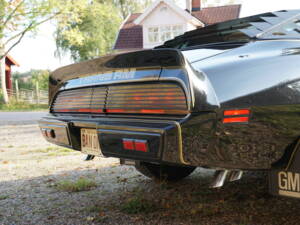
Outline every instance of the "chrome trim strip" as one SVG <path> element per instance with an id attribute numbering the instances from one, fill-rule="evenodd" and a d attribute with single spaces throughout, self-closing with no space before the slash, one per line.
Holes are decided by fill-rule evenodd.
<path id="1" fill-rule="evenodd" d="M 174 122 L 175 126 L 176 125 L 178 133 L 178 151 L 180 162 L 186 165 L 189 165 L 189 163 L 187 163 L 184 159 L 183 151 L 182 142 L 182 132 L 180 124 L 178 122 Z"/>
<path id="2" fill-rule="evenodd" d="M 100 87 L 103 85 L 117 84 L 132 83 L 142 82 L 149 81 L 159 81 L 159 77 L 153 78 L 155 77 L 150 77 L 152 78 L 140 78 L 129 80 L 123 80 L 109 81 L 98 83 L 89 84 L 85 85 L 76 86 L 68 88 L 64 87 L 61 87 L 57 93 L 59 93 L 61 91 L 73 89 L 80 88 L 91 87 L 95 86 Z"/>

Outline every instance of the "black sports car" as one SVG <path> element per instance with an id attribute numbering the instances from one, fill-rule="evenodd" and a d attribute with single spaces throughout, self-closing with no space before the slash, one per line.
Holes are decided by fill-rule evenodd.
<path id="1" fill-rule="evenodd" d="M 267 13 L 225 22 L 188 32 L 153 49 L 107 56 L 71 65 L 58 69 L 52 73 L 49 82 L 50 114 L 39 122 L 42 133 L 49 142 L 77 150 L 89 155 L 89 159 L 100 155 L 120 158 L 122 163 L 135 165 L 137 169 L 146 176 L 174 180 L 178 180 L 187 176 L 197 167 L 213 168 L 217 170 L 215 179 L 211 186 L 217 187 L 222 186 L 225 180 L 233 181 L 240 178 L 243 170 L 269 170 L 271 193 L 300 198 L 300 153 L 298 152 L 300 127 L 300 10 Z"/>

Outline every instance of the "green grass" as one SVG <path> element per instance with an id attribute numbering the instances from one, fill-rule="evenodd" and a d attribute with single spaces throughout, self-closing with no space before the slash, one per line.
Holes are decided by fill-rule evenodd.
<path id="1" fill-rule="evenodd" d="M 94 213 L 98 213 L 104 210 L 104 207 L 101 205 L 93 205 L 87 208 L 88 213 L 89 212 Z"/>
<path id="2" fill-rule="evenodd" d="M 148 200 L 137 196 L 133 198 L 124 203 L 121 207 L 121 211 L 128 214 L 134 214 L 145 213 L 149 213 L 154 212 L 157 208 L 155 204 Z"/>
<path id="3" fill-rule="evenodd" d="M 0 201 L 3 200 L 8 199 L 8 196 L 6 195 L 0 195 Z"/>
<path id="4" fill-rule="evenodd" d="M 32 153 L 47 153 L 47 156 L 63 156 L 71 154 L 69 153 L 74 153 L 75 151 L 71 149 L 70 149 L 56 146 L 52 147 L 53 146 L 41 149 L 36 149 L 29 152 Z"/>
<path id="5" fill-rule="evenodd" d="M 68 154 L 73 153 L 76 151 L 67 148 L 57 147 L 49 147 L 45 149 L 45 153 L 49 153 L 46 155 L 51 156 L 59 156 L 70 155 Z"/>
<path id="6" fill-rule="evenodd" d="M 48 105 L 46 104 L 32 104 L 21 102 L 12 101 L 8 104 L 6 104 L 0 103 L 0 111 L 44 111 L 48 110 Z"/>
<path id="7" fill-rule="evenodd" d="M 76 192 L 87 191 L 92 189 L 96 187 L 97 185 L 95 182 L 89 179 L 83 178 L 79 178 L 78 180 L 74 181 L 65 180 L 59 182 L 55 185 L 57 189 L 61 191 L 72 192 Z"/>

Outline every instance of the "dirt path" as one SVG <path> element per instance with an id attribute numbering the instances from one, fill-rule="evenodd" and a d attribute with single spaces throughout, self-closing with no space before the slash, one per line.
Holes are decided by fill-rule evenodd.
<path id="1" fill-rule="evenodd" d="M 235 224 L 299 224 L 300 218 L 299 213 L 300 205 L 298 200 L 271 197 L 267 193 L 266 180 L 258 174 L 254 175 L 247 174 L 244 179 L 235 184 L 227 184 L 223 189 L 213 190 L 207 188 L 212 175 L 212 171 L 199 169 L 188 178 L 176 184 L 156 183 L 138 174 L 133 168 L 125 166 L 119 166 L 118 160 L 107 158 L 98 158 L 90 162 L 83 161 L 82 154 L 54 146 L 43 140 L 36 125 L 0 126 L 0 225 L 22 224 L 26 225 L 51 224 L 57 225 L 62 224 L 150 224 Z"/>

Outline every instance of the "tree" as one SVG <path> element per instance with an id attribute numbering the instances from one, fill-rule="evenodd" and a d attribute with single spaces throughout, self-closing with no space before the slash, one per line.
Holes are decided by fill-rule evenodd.
<path id="1" fill-rule="evenodd" d="M 152 0 L 112 0 L 114 5 L 118 8 L 120 12 L 123 19 L 123 20 L 127 18 L 126 17 L 132 13 L 142 12 L 154 1 Z M 108 1 L 106 0 L 98 0 L 101 1 Z"/>
<path id="2" fill-rule="evenodd" d="M 5 72 L 5 58 L 10 51 L 20 43 L 25 35 L 31 32 L 33 35 L 37 30 L 38 26 L 52 19 L 58 19 L 65 22 L 70 20 L 77 21 L 79 12 L 86 4 L 87 0 L 0 0 L 0 70 L 1 86 L 3 97 L 5 104 L 9 101 L 6 89 Z"/>
<path id="3" fill-rule="evenodd" d="M 68 24 L 58 24 L 56 35 L 57 55 L 60 56 L 66 52 L 71 52 L 71 57 L 74 61 L 78 61 L 90 59 L 94 57 L 109 53 L 112 49 L 114 43 L 121 23 L 128 15 L 134 12 L 142 12 L 154 0 L 90 0 L 90 5 L 81 13 L 80 20 L 76 23 L 73 22 Z"/>
<path id="4" fill-rule="evenodd" d="M 110 2 L 104 3 L 90 1 L 90 4 L 81 12 L 80 19 L 76 22 L 71 21 L 68 23 L 58 23 L 56 35 L 57 55 L 60 55 L 65 52 L 71 52 L 71 58 L 75 61 L 87 60 L 100 55 L 108 53 L 111 49 L 114 43 L 121 21 L 121 19 L 115 6 L 109 3 Z"/>
<path id="5" fill-rule="evenodd" d="M 20 89 L 31 89 L 31 90 L 35 89 L 37 81 L 39 84 L 39 88 L 43 90 L 47 90 L 48 88 L 48 84 L 50 71 L 48 70 L 36 70 L 32 69 L 32 70 L 25 72 L 21 73 L 17 72 L 13 74 L 13 76 L 14 80 L 18 80 L 18 85 Z"/>

